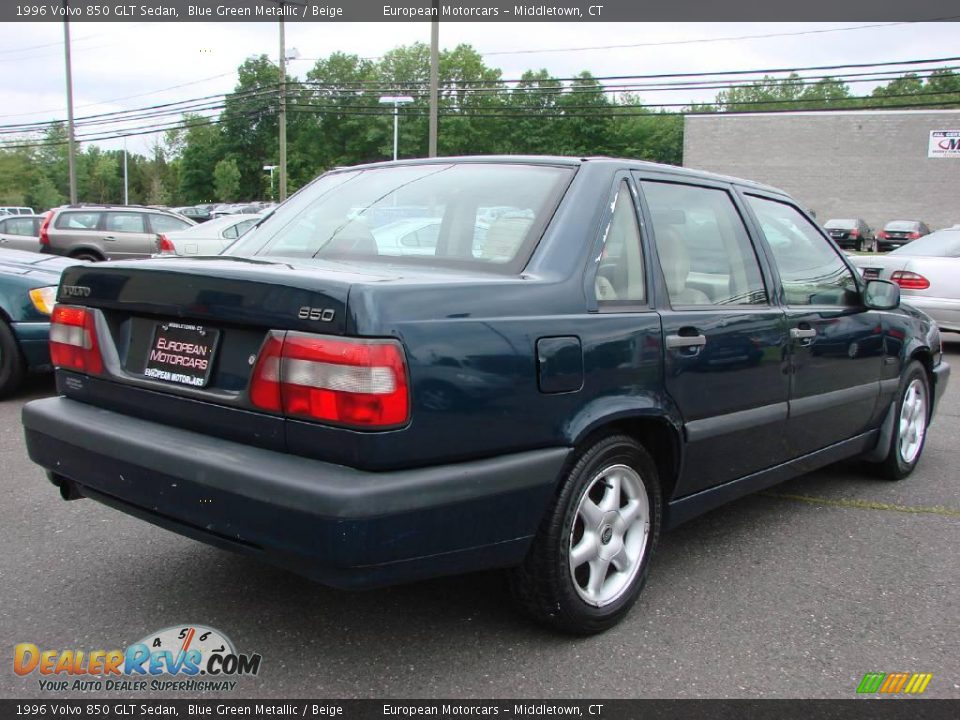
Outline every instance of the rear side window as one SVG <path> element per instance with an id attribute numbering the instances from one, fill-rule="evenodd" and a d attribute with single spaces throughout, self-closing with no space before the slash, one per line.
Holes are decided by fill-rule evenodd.
<path id="1" fill-rule="evenodd" d="M 159 233 L 172 232 L 184 230 L 192 226 L 188 222 L 172 216 L 159 214 L 152 214 L 150 217 L 150 223 L 152 228 L 152 232 Z"/>
<path id="2" fill-rule="evenodd" d="M 601 302 L 629 301 L 633 304 L 645 301 L 645 278 L 639 226 L 635 207 L 627 181 L 623 180 L 619 185 L 610 222 L 606 230 L 595 286 L 596 299 Z"/>
<path id="3" fill-rule="evenodd" d="M 502 272 L 517 272 L 525 263 L 550 218 L 574 170 L 562 167 L 493 163 L 438 163 L 359 170 L 332 174 L 301 191 L 295 201 L 281 206 L 261 230 L 274 229 L 272 236 L 259 231 L 232 246 L 229 255 L 256 255 L 465 267 Z"/>
<path id="4" fill-rule="evenodd" d="M 108 212 L 106 218 L 105 229 L 109 231 L 132 233 L 146 233 L 143 215 L 139 213 L 119 212 Z"/>
<path id="5" fill-rule="evenodd" d="M 728 192 L 722 189 L 662 182 L 644 181 L 641 186 L 650 210 L 658 254 L 672 306 L 749 305 L 766 305 L 768 301 L 758 260 L 742 219 Z"/>
<path id="6" fill-rule="evenodd" d="M 87 212 L 78 211 L 74 212 L 63 212 L 57 217 L 55 225 L 56 229 L 95 230 L 99 225 L 101 216 L 101 212 Z"/>
<path id="7" fill-rule="evenodd" d="M 786 303 L 790 305 L 853 305 L 857 303 L 858 289 L 852 273 L 830 244 L 800 212 L 788 204 L 754 196 L 747 196 L 774 256 L 784 289 Z"/>

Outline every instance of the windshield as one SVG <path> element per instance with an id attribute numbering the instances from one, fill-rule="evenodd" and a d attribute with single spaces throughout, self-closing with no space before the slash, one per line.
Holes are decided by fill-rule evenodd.
<path id="1" fill-rule="evenodd" d="M 831 219 L 825 223 L 824 227 L 830 229 L 851 229 L 857 227 L 857 221 L 853 219 Z"/>
<path id="2" fill-rule="evenodd" d="M 547 224 L 574 169 L 549 166 L 491 163 L 441 163 L 352 170 L 328 174 L 298 193 L 255 232 L 231 246 L 226 255 L 263 256 L 449 266 L 514 273 L 522 268 Z"/>
<path id="3" fill-rule="evenodd" d="M 941 230 L 933 233 L 893 250 L 889 254 L 894 255 L 944 257 L 960 257 L 960 230 Z"/>
<path id="4" fill-rule="evenodd" d="M 913 221 L 892 221 L 887 223 L 884 229 L 891 231 L 913 231 L 918 229 L 920 223 Z"/>

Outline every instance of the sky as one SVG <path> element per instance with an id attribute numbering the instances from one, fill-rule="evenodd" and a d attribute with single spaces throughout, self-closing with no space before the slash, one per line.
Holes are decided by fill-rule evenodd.
<path id="1" fill-rule="evenodd" d="M 486 64 L 503 69 L 503 78 L 515 78 L 528 69 L 547 68 L 554 76 L 568 77 L 586 69 L 597 76 L 714 71 L 897 61 L 960 55 L 956 23 L 561 23 L 441 23 L 441 50 L 466 42 L 485 55 Z M 278 23 L 223 23 L 71 23 L 74 99 L 76 117 L 189 99 L 233 90 L 237 67 L 249 56 L 265 53 L 276 62 L 279 50 Z M 0 125 L 47 121 L 66 118 L 63 28 L 60 23 L 0 23 Z M 316 60 L 338 51 L 374 58 L 394 47 L 431 39 L 429 22 L 333 23 L 286 23 L 288 55 L 294 47 L 300 58 L 289 63 L 288 73 L 303 78 Z M 640 94 L 646 102 L 684 102 L 713 100 L 716 90 L 668 94 L 647 92 Z M 128 138 L 129 151 L 145 153 L 153 141 L 152 135 Z M 873 84 L 852 85 L 855 94 L 868 94 Z M 98 143 L 105 148 L 122 148 L 123 140 Z"/>

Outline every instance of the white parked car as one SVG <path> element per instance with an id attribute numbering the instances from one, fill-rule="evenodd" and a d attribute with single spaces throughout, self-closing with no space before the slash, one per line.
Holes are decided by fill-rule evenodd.
<path id="1" fill-rule="evenodd" d="M 960 225 L 948 229 L 940 230 L 915 240 L 885 255 L 867 256 L 855 256 L 851 258 L 866 280 L 879 279 L 892 281 L 900 285 L 902 300 L 924 311 L 936 321 L 942 330 L 960 332 Z"/>
<path id="2" fill-rule="evenodd" d="M 220 253 L 264 218 L 267 214 L 245 215 L 230 215 L 213 219 L 181 231 L 162 234 L 160 245 L 160 255 L 216 255 Z"/>

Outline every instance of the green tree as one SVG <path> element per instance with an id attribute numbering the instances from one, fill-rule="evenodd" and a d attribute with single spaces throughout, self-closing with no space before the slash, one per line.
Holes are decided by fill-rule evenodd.
<path id="1" fill-rule="evenodd" d="M 218 162 L 214 169 L 214 182 L 215 192 L 218 199 L 224 202 L 232 201 L 236 199 L 240 190 L 241 174 L 236 161 L 233 157 Z"/>

